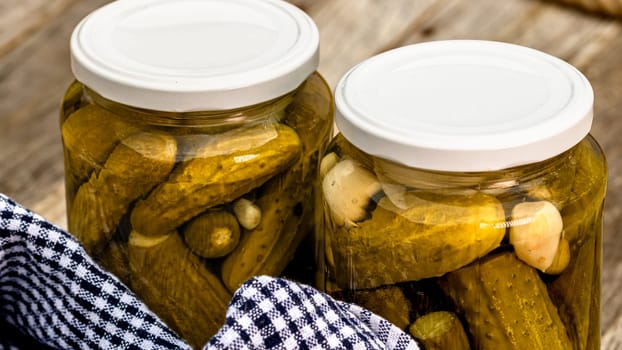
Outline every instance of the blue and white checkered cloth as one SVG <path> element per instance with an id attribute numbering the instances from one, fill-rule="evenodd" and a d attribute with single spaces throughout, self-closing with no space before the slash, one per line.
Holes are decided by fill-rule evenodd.
<path id="1" fill-rule="evenodd" d="M 205 349 L 271 349 L 288 350 L 299 349 L 310 350 L 333 349 L 402 349 L 417 350 L 417 346 L 409 336 L 384 319 L 358 306 L 334 300 L 329 296 L 308 286 L 295 283 L 282 279 L 261 276 L 250 279 L 235 293 L 228 309 L 225 324 L 221 329 L 209 342 Z"/>
<path id="2" fill-rule="evenodd" d="M 60 349 L 190 349 L 190 347 L 161 321 L 123 284 L 114 276 L 102 270 L 85 252 L 82 246 L 74 237 L 0 193 L 0 350 Z M 249 280 L 235 293 L 228 309 L 225 324 L 203 349 L 396 349 L 420 349 L 409 336 L 382 318 L 358 306 L 338 301 L 308 286 L 277 278 L 261 276 Z"/>

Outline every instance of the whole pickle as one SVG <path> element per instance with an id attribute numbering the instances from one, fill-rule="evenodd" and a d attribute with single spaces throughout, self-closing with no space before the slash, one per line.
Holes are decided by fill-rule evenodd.
<path id="1" fill-rule="evenodd" d="M 332 136 L 333 124 L 329 122 L 325 122 L 327 116 L 333 117 L 334 109 L 334 105 L 332 102 L 332 95 L 325 82 L 319 74 L 313 73 L 305 82 L 294 96 L 294 101 L 287 107 L 283 122 L 296 130 L 301 130 L 300 136 L 303 147 L 303 153 L 310 154 L 318 151 L 323 152 L 325 146 Z M 312 169 L 305 169 L 305 173 L 309 173 L 315 175 L 315 173 L 306 171 Z M 309 164 L 316 168 L 318 164 Z"/>
<path id="2" fill-rule="evenodd" d="M 592 210 L 601 206 L 602 198 L 604 198 L 607 184 L 606 179 L 606 166 L 605 161 L 602 157 L 597 145 L 591 139 L 586 139 L 576 146 L 572 158 L 573 162 L 582 166 L 576 166 L 576 172 L 574 175 L 572 185 L 572 196 L 567 196 L 573 200 L 565 203 L 561 209 L 561 213 L 564 219 L 565 230 L 564 237 L 572 244 L 579 246 L 583 244 L 582 242 L 591 238 L 592 233 L 598 231 L 586 231 L 581 229 L 584 222 L 589 221 Z"/>
<path id="3" fill-rule="evenodd" d="M 580 246 L 571 245 L 571 262 L 561 275 L 548 284 L 548 289 L 553 301 L 559 309 L 560 316 L 566 325 L 574 345 L 573 349 L 600 349 L 600 322 L 600 297 L 601 285 L 599 269 L 601 261 L 600 248 L 600 235 L 596 232 L 602 232 L 602 227 L 598 225 L 600 212 L 598 211 L 591 219 L 584 222 L 579 233 L 591 237 Z"/>
<path id="4" fill-rule="evenodd" d="M 73 112 L 63 123 L 61 129 L 63 142 L 66 152 L 67 174 L 75 179 L 73 183 L 78 183 L 88 179 L 92 172 L 102 166 L 119 141 L 132 134 L 137 133 L 139 129 L 127 122 L 121 117 L 97 105 L 87 105 Z"/>
<path id="5" fill-rule="evenodd" d="M 222 279 L 229 290 L 234 292 L 246 279 L 259 274 L 278 275 L 285 267 L 287 261 L 277 266 L 268 263 L 277 260 L 277 255 L 294 254 L 289 251 L 291 242 L 295 239 L 299 224 L 302 219 L 302 209 L 311 203 L 303 201 L 303 192 L 310 187 L 304 185 L 303 164 L 308 162 L 301 159 L 298 163 L 284 173 L 272 179 L 262 187 L 261 194 L 255 203 L 261 208 L 262 218 L 258 226 L 252 230 L 245 230 L 238 246 L 225 259 L 222 266 Z"/>
<path id="6" fill-rule="evenodd" d="M 113 238 L 97 258 L 99 264 L 105 269 L 110 272 L 122 281 L 126 285 L 131 287 L 130 283 L 131 281 L 130 274 L 130 270 L 128 258 L 127 243 L 118 241 Z"/>
<path id="7" fill-rule="evenodd" d="M 259 186 L 292 164 L 300 155 L 300 139 L 294 130 L 282 124 L 275 124 L 268 126 L 260 125 L 248 128 L 237 129 L 207 138 L 207 142 L 193 153 L 189 154 L 189 158 L 176 167 L 167 180 L 156 187 L 148 197 L 138 202 L 131 215 L 131 223 L 134 229 L 144 235 L 157 236 L 175 229 L 188 220 L 211 207 L 231 201 Z"/>
<path id="8" fill-rule="evenodd" d="M 410 323 L 409 317 L 411 306 L 410 302 L 406 297 L 404 293 L 398 286 L 393 285 L 376 289 L 366 290 L 357 290 L 354 294 L 353 302 L 371 311 L 384 318 L 398 327 L 403 330 L 407 328 Z"/>
<path id="9" fill-rule="evenodd" d="M 217 277 L 208 270 L 202 263 L 184 244 L 177 232 L 157 237 L 145 237 L 134 231 L 130 235 L 128 248 L 133 290 L 145 304 L 159 316 L 169 326 L 194 347 L 198 349 L 204 346 L 209 338 L 215 334 L 224 323 L 227 306 L 231 296 Z"/>
<path id="10" fill-rule="evenodd" d="M 157 184 L 164 180 L 171 171 L 175 163 L 176 149 L 176 143 L 173 137 L 164 134 L 150 133 L 137 133 L 122 140 L 114 149 L 105 163 L 101 171 L 93 173 L 87 182 L 80 187 L 74 199 L 71 209 L 68 222 L 69 229 L 84 245 L 89 254 L 98 255 L 109 241 L 121 219 L 133 201 L 145 194 Z"/>
<path id="11" fill-rule="evenodd" d="M 355 159 L 362 164 L 365 168 L 370 169 L 374 169 L 374 158 L 360 150 L 354 146 L 340 133 L 335 136 L 331 142 L 335 146 L 333 147 L 340 151 L 338 153 L 342 155 L 343 158 L 350 159 Z"/>
<path id="12" fill-rule="evenodd" d="M 339 228 L 327 233 L 330 237 L 335 264 L 339 271 L 335 278 L 341 288 L 372 288 L 382 285 L 439 276 L 464 266 L 498 247 L 505 234 L 505 215 L 501 204 L 494 197 L 475 191 L 459 194 L 444 194 L 433 192 L 412 191 L 405 194 L 406 209 L 399 209 L 386 197 L 381 198 L 371 218 L 348 230 Z"/>
<path id="13" fill-rule="evenodd" d="M 183 229 L 183 234 L 184 240 L 190 249 L 199 256 L 206 258 L 217 258 L 225 256 L 232 251 L 239 242 L 240 234 L 240 229 L 239 224 L 234 215 L 223 209 L 210 210 L 192 219 Z"/>
<path id="14" fill-rule="evenodd" d="M 476 349 L 538 349 L 542 350 L 557 349 L 572 349 L 572 345 L 556 308 L 550 298 L 544 283 L 540 278 L 536 270 L 523 263 L 510 251 L 496 255 L 492 255 L 461 269 L 449 273 L 441 279 L 441 286 L 456 305 L 459 310 L 466 318 Z"/>
<path id="15" fill-rule="evenodd" d="M 266 258 L 263 262 L 263 268 L 253 275 L 264 274 L 274 276 L 279 276 L 289 267 L 293 274 L 291 278 L 298 279 L 304 277 L 299 275 L 305 271 L 310 274 L 312 270 L 313 259 L 304 260 L 293 262 L 298 249 L 301 244 L 313 230 L 313 220 L 314 208 L 312 204 L 313 197 L 311 189 L 308 185 L 305 189 L 303 197 L 293 208 L 293 215 L 287 215 L 286 221 L 283 225 L 279 239 L 278 245 Z M 301 247 L 301 249 L 313 249 L 312 245 Z M 310 276 L 303 276 L 306 278 Z"/>
<path id="16" fill-rule="evenodd" d="M 426 350 L 469 350 L 470 347 L 467 336 L 460 320 L 453 312 L 443 311 L 435 311 L 418 318 L 409 328 L 410 334 L 424 344 Z"/>
<path id="17" fill-rule="evenodd" d="M 281 231 L 286 233 L 281 238 L 282 249 L 276 249 L 266 258 L 265 265 L 267 274 L 275 276 L 285 273 L 297 280 L 312 283 L 314 261 L 313 257 L 315 253 L 311 235 L 314 231 L 315 211 L 314 201 L 319 163 L 319 156 L 323 151 L 332 136 L 333 124 L 324 122 L 328 116 L 332 121 L 333 111 L 332 94 L 326 83 L 319 74 L 313 73 L 295 94 L 294 103 L 290 104 L 283 119 L 284 123 L 300 131 L 303 153 L 298 166 L 302 166 L 302 178 L 299 186 L 304 188 L 300 202 L 294 208 L 294 215 L 289 216 Z"/>
<path id="18" fill-rule="evenodd" d="M 83 85 L 77 81 L 73 81 L 66 91 L 62 101 L 61 112 L 62 116 L 68 116 L 72 114 L 80 108 L 83 101 Z"/>
<path id="19" fill-rule="evenodd" d="M 413 282 L 409 282 L 400 284 L 400 287 L 408 297 L 411 302 L 412 308 L 410 316 L 411 319 L 415 320 L 425 315 L 436 311 L 453 310 L 454 308 L 453 302 L 446 296 L 438 284 L 438 278 L 431 278 Z"/>
<path id="20" fill-rule="evenodd" d="M 323 113 L 332 113 L 331 97 L 319 75 L 312 75 L 294 97 L 295 101 L 286 112 L 284 122 L 297 130 L 306 130 L 301 136 L 302 154 L 298 161 L 289 169 L 264 185 L 261 190 L 261 194 L 256 203 L 261 208 L 262 216 L 260 224 L 252 230 L 246 230 L 238 246 L 224 261 L 222 267 L 222 279 L 231 292 L 248 278 L 261 274 L 276 276 L 281 273 L 292 258 L 299 244 L 311 229 L 302 224 L 313 219 L 313 189 L 315 185 L 319 151 L 329 138 L 332 126 L 319 121 L 321 117 L 316 118 L 310 117 Z M 319 106 L 324 106 L 327 110 L 318 110 Z"/>

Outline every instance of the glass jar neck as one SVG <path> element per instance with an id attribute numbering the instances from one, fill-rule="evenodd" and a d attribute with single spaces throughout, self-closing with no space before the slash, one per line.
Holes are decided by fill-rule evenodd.
<path id="1" fill-rule="evenodd" d="M 491 191 L 508 189 L 516 186 L 521 182 L 527 182 L 560 169 L 566 162 L 571 160 L 574 147 L 562 153 L 543 161 L 494 171 L 470 172 L 449 172 L 412 168 L 404 165 L 380 158 L 373 157 L 374 171 L 382 182 L 395 183 L 419 189 L 466 189 L 487 190 Z"/>
<path id="2" fill-rule="evenodd" d="M 286 108 L 293 100 L 296 90 L 271 100 L 257 104 L 228 110 L 199 111 L 185 112 L 158 111 L 134 107 L 110 100 L 100 95 L 86 86 L 83 86 L 83 93 L 86 100 L 89 103 L 95 104 L 113 113 L 129 118 L 134 118 L 149 124 L 162 126 L 207 127 L 222 127 L 222 126 L 233 127 L 257 123 L 278 121 L 282 119 Z"/>

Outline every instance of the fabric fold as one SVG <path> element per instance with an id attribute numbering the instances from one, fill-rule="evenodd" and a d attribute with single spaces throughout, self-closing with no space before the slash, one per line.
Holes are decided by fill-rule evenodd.
<path id="1" fill-rule="evenodd" d="M 20 205 L 7 196 L 0 194 L 0 350 L 61 349 L 190 349 L 189 345 L 172 331 L 153 313 L 117 278 L 104 270 L 87 255 L 82 245 L 70 234 Z M 260 276 L 248 280 L 236 291 L 228 307 L 225 323 L 219 331 L 205 346 L 204 350 L 281 349 L 374 349 L 415 350 L 419 349 L 411 337 L 384 319 L 361 307 L 336 300 L 309 286 L 280 278 Z"/>
<path id="2" fill-rule="evenodd" d="M 71 235 L 0 193 L 0 319 L 22 333 L 21 337 L 25 336 L 51 348 L 68 349 L 190 349 L 188 345 L 170 330 L 115 277 L 104 271 L 89 257 L 76 239 Z"/>

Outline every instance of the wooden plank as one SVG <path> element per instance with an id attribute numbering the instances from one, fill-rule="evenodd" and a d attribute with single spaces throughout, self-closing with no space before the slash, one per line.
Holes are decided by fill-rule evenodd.
<path id="1" fill-rule="evenodd" d="M 606 15 L 613 16 L 622 16 L 622 0 L 558 0 L 558 1 L 581 8 L 585 10 Z"/>
<path id="2" fill-rule="evenodd" d="M 19 45 L 63 11 L 77 0 L 2 0 L 0 4 L 0 44 L 0 57 L 1 57 Z"/>
<path id="3" fill-rule="evenodd" d="M 40 214 L 61 226 L 65 225 L 63 181 L 64 177 L 63 160 L 59 128 L 59 108 L 61 99 L 65 89 L 72 80 L 69 64 L 69 37 L 74 27 L 88 12 L 108 1 L 96 0 L 77 2 L 66 9 L 20 45 L 0 59 L 0 129 L 2 133 L 0 140 L 0 192 L 7 194 L 29 208 L 45 209 Z M 0 23 L 8 23 L 5 12 Z M 49 199 L 52 194 L 56 197 L 55 202 Z M 46 201 L 56 206 L 45 205 Z"/>
<path id="4" fill-rule="evenodd" d="M 609 256 L 603 258 L 603 261 L 607 263 L 603 270 L 603 284 L 601 304 L 602 315 L 601 326 L 602 341 L 601 348 L 607 350 L 622 350 L 622 301 L 620 298 L 620 288 L 622 288 L 622 255 L 618 250 L 614 252 L 607 248 L 604 252 L 609 252 Z M 612 253 L 618 256 L 611 256 Z"/>
<path id="5" fill-rule="evenodd" d="M 490 0 L 476 0 L 467 2 L 458 0 L 442 0 L 435 7 L 438 11 L 429 14 L 428 18 L 410 27 L 411 30 L 400 35 L 384 49 L 432 40 L 457 39 L 478 39 L 510 42 L 535 48 L 568 60 L 588 46 L 594 51 L 593 45 L 602 48 L 619 33 L 619 23 L 583 13 L 561 5 L 528 0 L 502 1 Z"/>
<path id="6" fill-rule="evenodd" d="M 369 0 L 348 1 L 323 1 L 321 6 L 315 4 L 308 7 L 309 14 L 318 24 L 320 32 L 320 72 L 332 87 L 336 85 L 338 80 L 352 66 L 376 53 L 388 43 L 395 35 L 408 29 L 409 24 L 416 22 L 421 18 L 426 18 L 426 13 L 443 4 L 432 0 L 421 0 L 417 1 L 405 0 L 379 1 Z"/>
<path id="7" fill-rule="evenodd" d="M 42 213 L 46 220 L 57 225 L 58 226 L 65 229 L 67 228 L 67 221 L 65 203 L 64 201 L 65 197 L 65 188 L 63 178 L 56 177 L 53 181 L 50 181 L 50 186 L 42 195 L 32 207 L 28 208 L 36 213 Z"/>
<path id="8" fill-rule="evenodd" d="M 602 337 L 601 344 L 601 348 L 607 350 L 622 350 L 622 315 L 619 315 L 613 324 L 607 329 L 605 331 Z"/>

